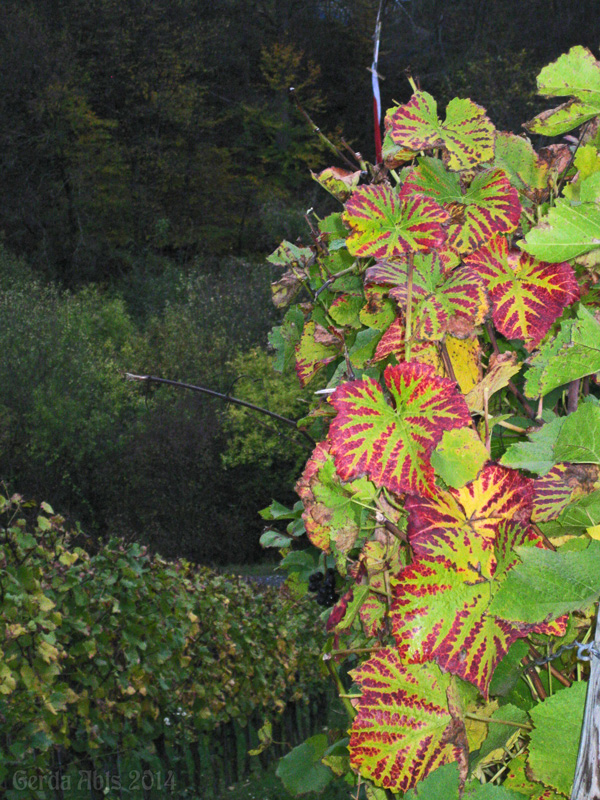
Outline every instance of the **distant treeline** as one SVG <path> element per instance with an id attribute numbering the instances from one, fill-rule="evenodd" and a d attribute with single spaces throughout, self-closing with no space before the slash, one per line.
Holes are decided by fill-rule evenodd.
<path id="1" fill-rule="evenodd" d="M 165 255 L 183 263 L 198 255 L 263 252 L 283 237 L 294 238 L 301 229 L 303 211 L 319 199 L 307 168 L 329 165 L 331 158 L 288 100 L 288 87 L 294 86 L 303 106 L 337 142 L 342 135 L 369 159 L 373 158 L 371 79 L 372 36 L 379 0 L 98 0 L 3 0 L 0 11 L 0 227 L 10 251 L 29 257 L 36 270 L 71 287 L 91 281 L 118 281 L 138 273 L 161 272 Z M 600 20 L 594 0 L 566 3 L 555 0 L 454 0 L 389 0 L 385 5 L 380 62 L 384 107 L 409 98 L 406 68 L 443 102 L 456 94 L 469 95 L 486 106 L 499 128 L 512 129 L 536 110 L 533 79 L 539 67 L 574 43 L 598 47 Z"/>
<path id="2" fill-rule="evenodd" d="M 260 556 L 259 536 L 264 524 L 256 512 L 274 499 L 293 502 L 292 483 L 308 453 L 304 440 L 289 428 L 203 395 L 125 381 L 124 371 L 165 376 L 240 396 L 273 411 L 300 418 L 306 409 L 293 371 L 282 376 L 272 372 L 266 351 L 257 348 L 274 320 L 268 298 L 270 273 L 264 265 L 236 259 L 223 260 L 217 272 L 171 273 L 161 312 L 151 316 L 143 326 L 132 317 L 121 297 L 89 286 L 73 294 L 40 284 L 25 266 L 0 249 L 0 487 L 0 495 L 17 490 L 40 502 L 46 499 L 91 533 L 116 535 L 147 544 L 165 556 L 182 556 L 204 564 L 251 561 Z"/>

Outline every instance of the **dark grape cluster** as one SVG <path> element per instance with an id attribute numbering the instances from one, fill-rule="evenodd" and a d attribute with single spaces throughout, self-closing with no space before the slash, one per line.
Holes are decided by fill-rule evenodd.
<path id="1" fill-rule="evenodd" d="M 332 606 L 339 599 L 339 595 L 335 592 L 335 579 L 336 573 L 334 569 L 328 568 L 325 574 L 319 571 L 310 575 L 309 580 L 309 592 L 317 592 L 316 599 L 318 604 L 325 607 Z"/>

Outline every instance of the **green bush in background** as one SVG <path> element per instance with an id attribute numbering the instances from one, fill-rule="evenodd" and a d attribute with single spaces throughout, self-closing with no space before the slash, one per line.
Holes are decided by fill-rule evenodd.
<path id="1" fill-rule="evenodd" d="M 318 645 L 319 625 L 309 603 L 299 603 L 274 588 L 258 591 L 240 578 L 216 574 L 209 569 L 151 556 L 145 547 L 110 541 L 90 551 L 82 548 L 84 536 L 68 534 L 63 521 L 46 503 L 39 509 L 17 497 L 0 497 L 0 565 L 3 575 L 0 611 L 0 712 L 3 722 L 0 737 L 0 784 L 6 797 L 18 797 L 11 789 L 15 771 L 46 775 L 57 768 L 57 757 L 64 772 L 75 763 L 95 769 L 120 757 L 135 755 L 166 768 L 177 753 L 177 743 L 189 745 L 234 720 L 244 727 L 256 711 L 275 720 L 289 703 L 313 696 L 319 689 Z"/>

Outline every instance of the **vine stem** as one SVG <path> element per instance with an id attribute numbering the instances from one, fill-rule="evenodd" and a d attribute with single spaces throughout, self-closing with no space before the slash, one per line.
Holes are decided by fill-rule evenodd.
<path id="1" fill-rule="evenodd" d="M 408 261 L 407 286 L 407 298 L 405 318 L 405 361 L 409 363 L 411 354 L 412 318 L 412 300 L 413 282 L 414 260 L 414 252 L 411 250 L 409 254 Z"/>
<path id="2" fill-rule="evenodd" d="M 331 660 L 324 658 L 325 664 L 336 686 L 338 693 L 349 716 L 350 720 L 353 720 L 357 713 L 349 698 L 343 685 L 340 676 Z"/>
<path id="3" fill-rule="evenodd" d="M 550 663 L 548 663 L 547 666 L 551 675 L 555 677 L 561 684 L 568 688 L 572 685 L 572 682 Z M 542 655 L 528 638 L 527 641 L 531 655 L 536 659 L 541 659 Z"/>
<path id="4" fill-rule="evenodd" d="M 533 730 L 533 726 L 527 723 L 520 723 L 504 720 L 498 720 L 480 715 L 474 714 L 469 712 L 464 714 L 465 718 L 490 724 L 499 724 L 519 728 L 526 730 Z"/>
<path id="5" fill-rule="evenodd" d="M 577 410 L 578 406 L 579 396 L 579 391 L 581 383 L 581 379 L 577 379 L 569 383 L 567 403 L 567 413 L 569 414 L 573 413 Z"/>
<path id="6" fill-rule="evenodd" d="M 489 390 L 487 386 L 483 390 L 484 402 L 484 415 L 485 437 L 485 448 L 491 456 L 491 439 L 489 425 Z"/>
<path id="7" fill-rule="evenodd" d="M 542 540 L 547 549 L 552 551 L 556 551 L 556 548 L 545 534 L 541 530 L 538 525 L 534 523 L 529 523 L 535 532 Z"/>
<path id="8" fill-rule="evenodd" d="M 523 659 L 523 664 L 526 670 L 527 675 L 531 681 L 540 700 L 542 701 L 547 698 L 547 694 L 539 676 L 532 661 L 528 656 Z"/>
<path id="9" fill-rule="evenodd" d="M 294 87 L 289 87 L 289 97 L 304 118 L 324 144 L 341 160 L 353 171 L 355 171 L 355 165 L 334 145 L 314 122 L 299 102 Z"/>
<path id="10" fill-rule="evenodd" d="M 449 378 L 453 381 L 458 384 L 456 376 L 445 341 L 442 340 L 440 343 L 440 350 L 445 369 Z"/>
<path id="11" fill-rule="evenodd" d="M 352 266 L 331 275 L 315 293 L 315 299 L 318 298 L 321 293 L 327 289 L 340 277 L 350 273 L 356 270 L 356 261 Z"/>
<path id="12" fill-rule="evenodd" d="M 297 427 L 297 422 L 269 410 L 256 405 L 244 400 L 203 387 L 149 375 L 139 375 L 125 372 L 124 376 L 126 380 L 143 382 L 148 384 L 152 383 L 168 385 L 177 388 L 186 389 L 211 396 L 232 404 L 244 407 L 249 409 L 269 416 L 293 427 L 307 439 L 313 447 L 317 444 L 309 434 Z"/>

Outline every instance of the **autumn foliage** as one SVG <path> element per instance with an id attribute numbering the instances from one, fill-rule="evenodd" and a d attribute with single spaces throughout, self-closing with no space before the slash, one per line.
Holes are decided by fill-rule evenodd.
<path id="1" fill-rule="evenodd" d="M 272 290 L 280 308 L 299 298 L 270 337 L 280 363 L 293 358 L 303 386 L 320 374 L 327 390 L 318 392 L 308 415 L 299 423 L 319 441 L 297 485 L 308 540 L 319 552 L 319 569 L 337 566 L 340 598 L 327 618 L 328 639 L 324 652 L 348 710 L 347 779 L 363 782 L 369 800 L 418 790 L 418 797 L 561 797 L 571 792 L 583 706 L 583 677 L 570 650 L 555 658 L 553 680 L 548 667 L 531 662 L 587 633 L 600 589 L 600 413 L 596 375 L 600 370 L 600 329 L 597 284 L 600 247 L 599 64 L 589 50 L 576 46 L 538 75 L 539 93 L 567 101 L 526 123 L 527 131 L 552 137 L 581 126 L 578 135 L 535 151 L 528 138 L 496 131 L 484 109 L 470 100 L 452 99 L 443 116 L 432 96 L 416 87 L 410 102 L 390 108 L 385 119 L 384 164 L 358 166 L 354 174 L 333 167 L 316 177 L 344 208 L 314 223 L 310 248 L 283 242 L 276 254 L 284 273 Z M 542 734 L 555 707 L 571 736 L 558 770 Z M 292 583 L 304 585 L 297 553 L 285 550 L 284 565 L 294 565 Z M 594 578 L 580 578 L 583 562 L 597 570 Z M 343 665 L 353 668 L 344 686 Z"/>

